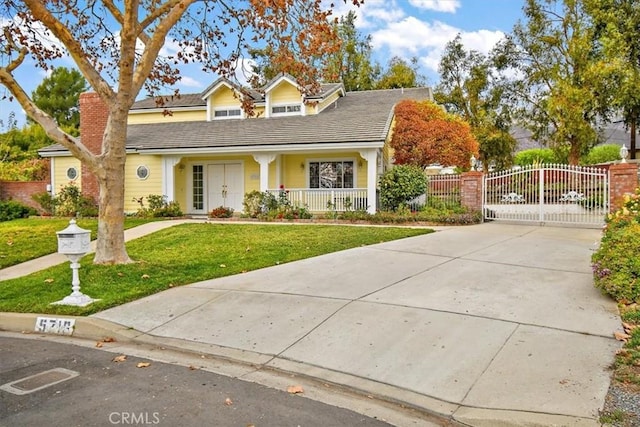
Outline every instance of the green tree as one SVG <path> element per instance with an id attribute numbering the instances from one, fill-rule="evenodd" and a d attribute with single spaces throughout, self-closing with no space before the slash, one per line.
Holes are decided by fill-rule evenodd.
<path id="1" fill-rule="evenodd" d="M 376 85 L 376 89 L 391 89 L 416 87 L 422 84 L 424 79 L 418 72 L 418 60 L 414 57 L 408 62 L 398 56 L 394 56 L 389 61 L 387 68 L 382 74 Z"/>
<path id="2" fill-rule="evenodd" d="M 99 188 L 99 215 L 95 264 L 117 264 L 131 262 L 124 245 L 124 178 L 128 113 L 143 87 L 151 96 L 181 80 L 178 64 L 197 62 L 207 71 L 231 78 L 249 49 L 266 40 L 274 50 L 274 65 L 294 75 L 305 92 L 313 93 L 319 89 L 317 58 L 335 51 L 339 45 L 334 26 L 329 20 L 333 8 L 325 8 L 322 0 L 294 0 L 265 2 L 250 0 L 227 1 L 223 0 L 126 0 L 122 2 L 78 2 L 74 0 L 5 0 L 0 5 L 0 48 L 3 60 L 0 66 L 0 82 L 20 104 L 30 118 L 42 125 L 48 135 L 71 152 L 96 177 Z M 15 70 L 25 65 L 27 57 L 44 70 L 51 68 L 51 62 L 64 56 L 70 58 L 109 110 L 101 154 L 94 154 L 76 137 L 67 132 L 48 114 L 38 107 L 25 91 Z M 169 39 L 181 47 L 173 56 L 158 55 Z M 251 98 L 245 96 L 245 108 L 250 109 Z M 359 6 L 360 0 L 351 0 L 352 4 Z"/>
<path id="3" fill-rule="evenodd" d="M 578 164 L 581 156 L 599 142 L 598 126 L 601 122 L 603 110 L 602 99 L 599 95 L 600 85 L 597 56 L 593 43 L 593 27 L 584 9 L 582 0 L 526 0 L 524 11 L 526 21 L 518 23 L 506 41 L 500 44 L 496 61 L 503 69 L 511 67 L 508 75 L 517 76 L 504 86 L 509 88 L 514 111 L 525 127 L 532 131 L 533 138 L 553 148 L 561 158 L 566 156 L 571 164 Z"/>
<path id="4" fill-rule="evenodd" d="M 331 81 L 338 81 L 343 83 L 347 91 L 369 90 L 374 88 L 375 82 L 380 72 L 380 68 L 378 64 L 373 65 L 371 61 L 371 56 L 372 48 L 370 35 L 365 36 L 359 32 L 355 26 L 356 15 L 354 11 L 349 11 L 348 14 L 342 17 L 337 25 L 337 32 L 341 40 L 341 45 L 339 50 L 329 56 L 325 75 Z"/>
<path id="5" fill-rule="evenodd" d="M 514 151 L 517 142 L 509 133 L 511 121 L 508 109 L 503 101 L 504 89 L 499 83 L 492 59 L 476 51 L 465 50 L 459 34 L 447 44 L 439 66 L 440 82 L 434 92 L 434 100 L 444 106 L 448 111 L 459 115 L 471 125 L 472 132 L 479 143 L 479 159 L 483 164 L 484 170 L 488 170 L 490 164 L 499 169 L 507 168 L 512 165 Z"/>
<path id="6" fill-rule="evenodd" d="M 60 127 L 64 128 L 73 133 L 77 136 L 79 131 L 79 98 L 80 94 L 88 89 L 87 83 L 81 73 L 74 69 L 68 69 L 64 67 L 58 67 L 53 70 L 51 76 L 45 78 L 42 82 L 32 93 L 32 99 L 35 105 L 54 119 Z"/>
<path id="7" fill-rule="evenodd" d="M 640 4 L 635 0 L 585 0 L 586 9 L 593 19 L 596 30 L 594 34 L 599 48 L 603 55 L 599 69 L 608 84 L 603 87 L 609 91 L 601 91 L 601 95 L 610 94 L 610 105 L 614 114 L 621 114 L 626 125 L 630 132 L 630 158 L 635 159 L 637 150 L 636 131 L 637 127 L 640 122 L 640 80 L 640 44 L 638 40 L 638 30 L 640 26 Z"/>

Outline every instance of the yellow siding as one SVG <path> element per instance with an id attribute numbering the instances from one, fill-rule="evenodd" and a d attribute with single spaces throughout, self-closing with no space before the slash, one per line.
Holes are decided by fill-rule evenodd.
<path id="1" fill-rule="evenodd" d="M 315 103 L 309 103 L 305 104 L 305 115 L 312 115 L 317 114 L 317 110 L 316 108 L 318 104 L 314 102 Z"/>
<path id="2" fill-rule="evenodd" d="M 235 97 L 233 91 L 228 87 L 223 85 L 216 90 L 210 97 L 211 104 L 213 108 L 220 106 L 228 107 L 229 106 L 241 106 L 240 100 Z"/>
<path id="3" fill-rule="evenodd" d="M 265 107 L 263 106 L 259 106 L 261 107 L 254 107 L 253 113 L 255 118 L 264 118 L 265 116 Z"/>
<path id="4" fill-rule="evenodd" d="M 318 112 L 319 112 L 323 110 L 329 106 L 332 106 L 333 102 L 334 102 L 341 97 L 337 91 L 336 93 L 334 93 L 318 104 Z"/>
<path id="5" fill-rule="evenodd" d="M 173 111 L 173 115 L 163 115 L 162 111 L 156 112 L 129 114 L 128 119 L 128 124 L 164 123 L 171 122 L 196 121 L 202 121 L 206 120 L 206 108 L 198 111 Z"/>
<path id="6" fill-rule="evenodd" d="M 151 194 L 156 195 L 162 195 L 162 161 L 161 156 L 145 155 L 138 155 L 134 154 L 128 156 L 125 168 L 125 212 L 134 212 L 138 210 L 139 206 L 132 198 L 146 197 Z M 141 180 L 137 177 L 136 172 L 137 168 L 142 165 L 149 167 L 149 175 L 146 180 Z"/>
<path id="7" fill-rule="evenodd" d="M 278 104 L 291 103 L 300 103 L 302 99 L 300 91 L 294 86 L 287 81 L 283 81 L 277 85 L 269 93 L 270 100 L 272 105 Z"/>
<path id="8" fill-rule="evenodd" d="M 54 193 L 58 193 L 62 187 L 66 186 L 73 182 L 82 191 L 81 182 L 81 162 L 75 158 L 70 156 L 68 157 L 56 157 L 52 158 L 53 162 L 53 189 Z M 70 167 L 74 167 L 77 172 L 77 178 L 72 182 L 67 176 L 67 171 Z"/>

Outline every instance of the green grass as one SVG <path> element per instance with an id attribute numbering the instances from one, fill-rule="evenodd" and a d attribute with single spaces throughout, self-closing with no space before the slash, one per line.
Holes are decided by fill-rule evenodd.
<path id="1" fill-rule="evenodd" d="M 0 222 L 0 269 L 21 263 L 57 251 L 57 237 L 56 232 L 64 229 L 68 226 L 69 218 L 29 218 Z M 96 239 L 98 223 L 96 219 L 79 219 L 76 224 L 82 228 L 91 230 L 92 239 Z M 151 221 L 150 219 L 128 218 L 125 221 L 125 228 L 130 228 Z"/>
<path id="2" fill-rule="evenodd" d="M 293 226 L 246 224 L 218 224 L 205 223 L 178 225 L 129 242 L 126 247 L 130 257 L 138 262 L 126 265 L 106 266 L 92 264 L 92 256 L 83 257 L 80 273 L 81 292 L 102 300 L 84 308 L 49 305 L 71 293 L 71 270 L 68 262 L 21 278 L 0 282 L 0 311 L 87 315 L 173 287 L 208 279 L 226 276 L 311 257 L 331 252 L 428 233 L 433 230 L 396 227 L 352 227 L 328 225 L 313 225 Z"/>

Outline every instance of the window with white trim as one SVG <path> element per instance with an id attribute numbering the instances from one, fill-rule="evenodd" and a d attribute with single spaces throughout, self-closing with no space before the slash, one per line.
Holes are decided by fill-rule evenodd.
<path id="1" fill-rule="evenodd" d="M 192 170 L 193 199 L 193 209 L 200 210 L 204 209 L 204 170 L 203 165 L 193 165 Z"/>
<path id="2" fill-rule="evenodd" d="M 354 188 L 354 161 L 311 161 L 309 164 L 309 188 Z"/>
<path id="3" fill-rule="evenodd" d="M 272 116 L 287 115 L 301 115 L 301 104 L 290 104 L 288 105 L 276 105 L 271 107 L 271 112 Z"/>
<path id="4" fill-rule="evenodd" d="M 150 172 L 149 168 L 145 165 L 141 165 L 137 167 L 136 172 L 136 176 L 141 180 L 145 180 L 149 177 Z"/>
<path id="5" fill-rule="evenodd" d="M 67 178 L 72 181 L 74 181 L 78 176 L 78 172 L 76 168 L 74 167 L 69 167 L 66 172 Z"/>
<path id="6" fill-rule="evenodd" d="M 241 118 L 241 109 L 239 108 L 220 108 L 214 110 L 214 118 L 217 119 L 224 119 Z"/>

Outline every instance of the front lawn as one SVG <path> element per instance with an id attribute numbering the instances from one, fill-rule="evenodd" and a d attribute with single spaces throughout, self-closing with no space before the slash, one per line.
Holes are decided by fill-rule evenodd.
<path id="1" fill-rule="evenodd" d="M 127 243 L 128 253 L 137 263 L 114 266 L 101 266 L 92 264 L 93 255 L 83 257 L 80 272 L 81 291 L 92 297 L 102 300 L 84 308 L 50 305 L 51 302 L 60 300 L 71 292 L 71 270 L 66 263 L 20 278 L 0 282 L 0 311 L 87 315 L 173 287 L 209 279 L 226 276 L 360 246 L 373 244 L 428 233 L 433 230 L 401 227 L 358 227 L 327 225 L 223 224 L 202 223 L 177 225 Z M 79 223 L 80 227 L 89 228 L 87 224 Z M 55 225 L 54 229 L 61 229 L 65 226 Z"/>
<path id="2" fill-rule="evenodd" d="M 69 218 L 29 218 L 0 222 L 0 269 L 14 265 L 52 253 L 57 251 L 57 237 L 56 232 L 65 229 L 69 224 Z M 77 220 L 77 225 L 82 228 L 91 230 L 92 241 L 97 235 L 98 220 L 94 218 Z M 153 220 L 152 219 L 128 218 L 125 221 L 125 228 L 130 228 Z"/>

